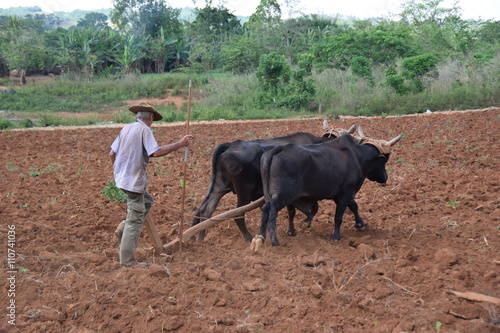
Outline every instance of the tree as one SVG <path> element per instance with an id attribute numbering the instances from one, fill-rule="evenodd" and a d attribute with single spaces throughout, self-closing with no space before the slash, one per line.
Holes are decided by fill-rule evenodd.
<path id="1" fill-rule="evenodd" d="M 400 15 L 402 20 L 408 22 L 412 25 L 418 27 L 429 25 L 440 27 L 446 24 L 451 19 L 454 17 L 459 17 L 461 9 L 458 5 L 459 0 L 454 0 L 453 4 L 451 8 L 441 8 L 440 6 L 445 0 L 418 0 L 410 0 L 402 5 L 403 12 Z"/>
<path id="2" fill-rule="evenodd" d="M 259 49 L 266 50 L 266 53 L 276 51 L 282 54 L 282 50 L 278 50 L 282 36 L 278 33 L 281 22 L 281 10 L 280 6 L 276 0 L 261 0 L 255 11 L 244 25 L 244 29 L 249 35 L 252 38 L 260 43 Z"/>
<path id="3" fill-rule="evenodd" d="M 434 77 L 438 75 L 436 66 L 438 61 L 437 57 L 431 54 L 425 54 L 421 55 L 410 57 L 403 60 L 401 65 L 403 69 L 402 76 L 407 79 L 412 81 L 414 88 L 414 90 L 418 92 L 423 91 L 424 87 L 424 83 L 423 80 L 424 76 Z"/>
<path id="4" fill-rule="evenodd" d="M 260 26 L 268 29 L 277 24 L 281 23 L 281 9 L 279 3 L 275 0 L 261 0 L 254 13 L 250 17 L 247 23 L 248 26 L 256 26 Z"/>
<path id="5" fill-rule="evenodd" d="M 312 80 L 306 78 L 308 74 L 306 69 L 300 67 L 296 70 L 292 71 L 290 83 L 285 87 L 284 93 L 278 106 L 284 106 L 293 109 L 299 109 L 306 106 L 309 101 L 314 97 L 315 91 L 314 84 Z"/>
<path id="6" fill-rule="evenodd" d="M 278 94 L 290 80 L 290 65 L 286 61 L 285 57 L 275 52 L 261 56 L 256 74 L 263 90 L 272 94 Z"/>
<path id="7" fill-rule="evenodd" d="M 208 2 L 206 7 L 195 10 L 196 15 L 194 20 L 189 26 L 189 33 L 192 43 L 191 53 L 189 59 L 191 63 L 200 65 L 204 68 L 210 70 L 217 68 L 221 68 L 223 65 L 220 60 L 220 55 L 223 44 L 230 41 L 235 35 L 243 34 L 243 30 L 239 20 L 226 8 L 222 7 L 216 8 L 211 6 L 211 2 Z"/>
<path id="8" fill-rule="evenodd" d="M 265 50 L 261 49 L 260 44 L 256 39 L 251 36 L 243 36 L 237 35 L 230 41 L 224 44 L 221 50 L 221 61 L 223 64 L 223 70 L 239 74 L 251 73 L 256 69 L 259 63 L 259 56 L 265 52 Z"/>
<path id="9" fill-rule="evenodd" d="M 389 86 L 393 88 L 396 92 L 397 94 L 402 95 L 403 95 L 409 92 L 409 87 L 405 84 L 405 80 L 402 76 L 398 74 L 397 70 L 392 66 L 389 66 L 386 71 L 385 73 L 386 77 L 384 84 Z"/>
<path id="10" fill-rule="evenodd" d="M 173 39 L 167 39 L 162 27 L 158 37 L 154 39 L 151 39 L 149 44 L 147 47 L 150 51 L 150 55 L 154 60 L 156 73 L 163 73 L 167 65 L 167 70 L 180 68 L 181 64 L 185 64 L 189 55 L 189 43 L 186 42 L 184 38 L 180 37 Z"/>
<path id="11" fill-rule="evenodd" d="M 371 65 L 368 59 L 364 57 L 360 56 L 358 56 L 351 59 L 351 72 L 355 75 L 362 78 L 366 79 L 372 87 L 374 84 L 374 79 Z"/>
<path id="12" fill-rule="evenodd" d="M 180 37 L 175 40 L 173 40 L 168 43 L 169 51 L 168 57 L 169 61 L 168 66 L 169 64 L 170 69 L 178 69 L 182 66 L 186 65 L 188 61 L 190 53 L 191 44 L 185 37 Z"/>
<path id="13" fill-rule="evenodd" d="M 297 55 L 308 51 L 312 44 L 323 38 L 325 32 L 333 30 L 337 27 L 336 18 L 331 19 L 321 18 L 316 15 L 312 15 L 308 16 L 303 16 L 296 18 L 292 18 L 285 20 L 271 31 L 276 34 L 274 49 L 278 52 L 287 56 L 288 61 L 292 64 L 297 63 Z"/>
<path id="14" fill-rule="evenodd" d="M 181 30 L 181 24 L 179 19 L 180 9 L 175 9 L 166 5 L 164 1 L 160 0 L 113 0 L 114 9 L 111 14 L 111 21 L 121 30 L 132 31 L 138 36 L 143 35 L 153 37 L 157 37 L 162 26 L 167 35 L 178 35 Z"/>
<path id="15" fill-rule="evenodd" d="M 203 8 L 194 10 L 196 15 L 194 20 L 190 26 L 190 28 L 193 34 L 199 36 L 203 36 L 202 39 L 206 41 L 221 42 L 227 40 L 231 35 L 243 33 L 242 27 L 238 18 L 227 9 L 223 7 L 218 8 L 212 7 L 209 3 L 207 6 Z"/>
<path id="16" fill-rule="evenodd" d="M 308 75 L 307 66 L 303 67 L 299 66 L 297 70 L 292 71 L 284 56 L 272 51 L 271 53 L 261 56 L 256 74 L 263 92 L 258 95 L 258 102 L 263 109 L 270 104 L 279 107 L 286 107 L 294 109 L 298 109 L 305 106 L 315 94 L 315 90 L 312 80 L 305 79 Z"/>
<path id="17" fill-rule="evenodd" d="M 109 27 L 107 23 L 108 18 L 105 14 L 94 12 L 92 12 L 90 13 L 85 14 L 84 18 L 80 19 L 77 24 L 78 29 L 79 28 L 97 28 L 95 29 L 109 28 Z"/>
<path id="18" fill-rule="evenodd" d="M 363 57 L 370 60 L 375 64 L 390 64 L 395 62 L 399 58 L 409 56 L 415 53 L 410 32 L 403 24 L 382 21 L 375 25 L 370 23 L 364 24 L 362 29 L 355 29 L 356 26 L 341 30 L 336 34 L 328 36 L 322 41 L 312 46 L 311 51 L 316 57 L 315 64 L 327 64 L 331 67 L 346 70 L 351 64 L 351 59 L 358 57 Z"/>
<path id="19" fill-rule="evenodd" d="M 454 1 L 450 8 L 440 7 L 445 0 L 422 0 L 418 2 L 415 0 L 410 0 L 402 6 L 401 20 L 411 25 L 417 38 L 417 42 L 425 51 L 445 56 L 451 56 L 450 51 L 457 54 L 465 54 L 469 52 L 472 46 L 474 38 L 470 24 L 460 18 L 461 9 L 458 5 L 458 0 Z"/>
<path id="20" fill-rule="evenodd" d="M 51 30 L 60 25 L 62 20 L 54 14 L 38 14 L 32 15 L 30 14 L 25 16 L 23 24 L 26 28 L 30 29 L 39 33 L 43 33 L 43 32 Z"/>
<path id="21" fill-rule="evenodd" d="M 5 58 L 8 68 L 29 71 L 45 70 L 46 59 L 47 60 L 44 46 L 45 44 L 43 36 L 39 34 L 34 34 L 27 30 L 26 30 L 15 39 L 11 40 L 8 46 L 8 51 L 3 54 Z M 33 46 L 38 45 L 38 48 Z"/>
<path id="22" fill-rule="evenodd" d="M 146 41 L 137 39 L 132 35 L 123 35 L 123 41 L 119 48 L 117 55 L 117 61 L 121 67 L 123 73 L 128 74 L 138 72 L 138 67 L 140 60 L 146 55 L 143 51 L 143 46 Z"/>

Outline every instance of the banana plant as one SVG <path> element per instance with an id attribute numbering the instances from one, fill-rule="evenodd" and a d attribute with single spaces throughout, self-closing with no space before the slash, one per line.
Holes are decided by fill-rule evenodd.
<path id="1" fill-rule="evenodd" d="M 136 40 L 135 35 L 123 35 L 122 44 L 118 51 L 116 60 L 121 67 L 124 74 L 134 73 L 138 70 L 137 66 L 139 62 L 146 54 L 142 51 L 143 45 L 143 41 Z M 149 38 L 145 37 L 146 42 Z"/>

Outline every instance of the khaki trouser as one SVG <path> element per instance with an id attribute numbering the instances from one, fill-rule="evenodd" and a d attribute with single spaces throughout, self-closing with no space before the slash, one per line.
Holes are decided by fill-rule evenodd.
<path id="1" fill-rule="evenodd" d="M 126 220 L 122 221 L 119 226 L 118 229 L 123 231 L 122 239 L 120 245 L 120 264 L 126 266 L 133 266 L 138 264 L 134 254 L 138 244 L 142 229 L 142 225 L 154 202 L 153 197 L 146 191 L 143 193 L 136 193 L 123 190 L 127 195 L 127 215 Z"/>

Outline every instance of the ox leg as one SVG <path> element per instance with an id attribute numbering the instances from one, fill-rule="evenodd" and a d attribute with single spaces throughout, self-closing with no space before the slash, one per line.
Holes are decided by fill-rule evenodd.
<path id="1" fill-rule="evenodd" d="M 250 246 L 250 249 L 256 252 L 258 251 L 265 241 L 268 220 L 269 214 L 269 202 L 267 202 L 262 206 L 261 211 L 261 221 L 260 225 L 259 232 L 253 239 Z"/>
<path id="2" fill-rule="evenodd" d="M 220 200 L 225 194 L 230 191 L 224 191 L 220 192 L 209 193 L 200 206 L 194 213 L 197 217 L 193 219 L 191 226 L 194 226 L 198 224 L 203 220 L 211 217 L 217 206 Z M 205 236 L 205 230 L 203 230 L 198 233 L 197 240 L 203 241 Z"/>
<path id="3" fill-rule="evenodd" d="M 347 207 L 347 205 L 344 201 L 340 200 L 337 202 L 334 220 L 334 232 L 332 236 L 332 240 L 337 240 L 337 241 L 341 239 L 340 233 L 340 229 L 342 222 L 343 216 Z"/>
<path id="4" fill-rule="evenodd" d="M 245 216 L 244 216 L 240 218 L 236 218 L 235 221 L 238 227 L 244 238 L 246 242 L 251 242 L 253 238 L 249 231 L 248 230 L 245 223 Z M 237 207 L 240 207 L 245 205 L 251 202 L 252 201 L 242 201 L 238 200 Z"/>
<path id="5" fill-rule="evenodd" d="M 289 222 L 288 227 L 287 234 L 290 236 L 294 237 L 297 236 L 296 232 L 294 228 L 294 219 L 296 212 L 296 210 L 294 206 L 293 205 L 289 205 L 288 207 L 287 205 L 288 221 Z"/>
<path id="6" fill-rule="evenodd" d="M 259 232 L 253 239 L 250 247 L 252 251 L 257 251 L 261 247 L 265 240 L 266 231 L 269 231 L 272 246 L 280 246 L 279 242 L 276 236 L 276 219 L 277 211 L 272 200 L 270 200 L 264 204 L 262 208 L 261 223 Z"/>
<path id="7" fill-rule="evenodd" d="M 314 217 L 317 213 L 319 208 L 318 202 L 314 202 L 311 207 L 311 211 L 307 214 L 306 215 L 306 219 L 303 221 L 308 224 L 307 225 L 308 230 L 311 226 L 311 223 Z"/>
<path id="8" fill-rule="evenodd" d="M 358 209 L 358 205 L 355 201 L 354 199 L 350 201 L 348 205 L 349 208 L 353 213 L 355 217 L 355 228 L 358 230 L 365 230 L 367 227 L 363 220 L 359 214 Z"/>
<path id="9" fill-rule="evenodd" d="M 267 203 L 269 203 L 268 214 L 267 222 L 266 223 L 267 229 L 269 232 L 269 234 L 272 246 L 280 246 L 277 236 L 277 229 L 276 225 L 277 215 L 277 211 L 275 204 L 273 200 L 271 200 Z M 263 227 L 261 224 L 261 228 Z"/>

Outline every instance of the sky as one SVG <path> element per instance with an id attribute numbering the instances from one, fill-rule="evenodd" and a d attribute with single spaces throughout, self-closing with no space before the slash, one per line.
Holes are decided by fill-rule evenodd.
<path id="1" fill-rule="evenodd" d="M 299 9 L 306 14 L 316 14 L 353 16 L 362 19 L 380 17 L 387 17 L 392 13 L 398 13 L 401 6 L 406 0 L 296 0 L 278 0 L 283 12 L 285 6 L 285 2 L 296 3 L 295 9 Z M 56 11 L 70 12 L 76 9 L 87 10 L 94 10 L 113 7 L 112 0 L 18 0 L 14 1 L 6 0 L 0 0 L 0 8 L 7 8 L 15 6 L 40 6 L 44 12 L 50 13 Z M 500 20 L 500 0 L 458 0 L 459 5 L 462 9 L 462 19 Z M 232 13 L 238 16 L 250 16 L 259 4 L 261 0 L 212 0 L 214 6 L 222 2 Z M 167 0 L 167 3 L 174 8 L 193 7 L 205 7 L 205 0 L 196 0 L 195 4 L 192 0 Z M 443 7 L 450 8 L 453 0 L 444 0 Z"/>

